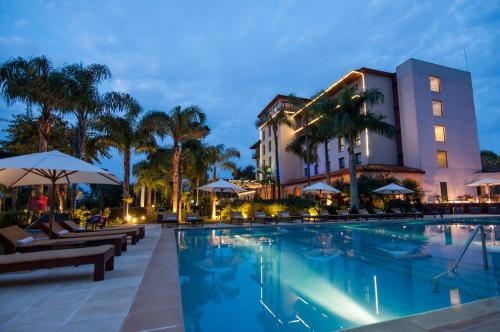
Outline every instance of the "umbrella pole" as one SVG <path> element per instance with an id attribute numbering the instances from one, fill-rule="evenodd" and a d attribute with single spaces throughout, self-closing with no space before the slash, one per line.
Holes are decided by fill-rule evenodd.
<path id="1" fill-rule="evenodd" d="M 52 183 L 51 187 L 51 205 L 50 209 L 49 228 L 49 238 L 53 238 L 52 229 L 52 224 L 54 221 L 54 215 L 55 197 L 55 178 L 51 179 Z"/>

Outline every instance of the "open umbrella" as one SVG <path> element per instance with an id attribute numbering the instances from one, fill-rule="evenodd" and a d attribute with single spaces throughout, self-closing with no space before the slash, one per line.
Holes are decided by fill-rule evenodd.
<path id="1" fill-rule="evenodd" d="M 500 185 L 500 179 L 486 178 L 484 178 L 469 184 L 467 186 L 473 187 L 486 186 L 487 188 L 488 196 L 488 200 L 491 201 L 491 195 L 490 186 L 493 186 Z"/>
<path id="2" fill-rule="evenodd" d="M 215 194 L 218 192 L 222 194 L 223 193 L 241 193 L 246 191 L 246 190 L 234 184 L 224 180 L 221 179 L 216 181 L 200 187 L 198 189 L 206 192 L 210 192 Z M 216 215 L 215 214 L 215 205 L 213 205 L 212 208 L 212 216 Z"/>
<path id="3" fill-rule="evenodd" d="M 377 189 L 373 190 L 373 192 L 385 195 L 409 194 L 414 193 L 414 191 L 398 185 L 394 183 L 392 183 Z"/>
<path id="4" fill-rule="evenodd" d="M 342 192 L 339 190 L 323 182 L 318 182 L 316 183 L 311 185 L 304 188 L 303 191 L 308 192 L 318 192 L 320 195 L 325 192 L 327 193 L 338 194 Z"/>
<path id="5" fill-rule="evenodd" d="M 78 183 L 99 184 L 107 184 L 120 185 L 119 179 L 110 173 L 100 168 L 75 157 L 53 150 L 53 151 L 30 154 L 8 158 L 0 159 L 0 183 L 8 187 L 14 187 L 32 185 L 51 185 L 51 203 L 49 229 L 50 237 L 52 234 L 52 224 L 54 217 L 55 184 L 74 184 Z"/>

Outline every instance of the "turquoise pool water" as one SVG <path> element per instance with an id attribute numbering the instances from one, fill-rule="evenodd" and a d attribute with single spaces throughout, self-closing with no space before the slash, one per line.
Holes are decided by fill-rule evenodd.
<path id="1" fill-rule="evenodd" d="M 217 230 L 205 229 L 178 231 L 177 235 L 184 320 L 187 331 L 331 331 L 368 324 L 463 303 L 500 294 L 500 219 L 478 220 L 430 220 L 402 223 L 398 222 L 295 226 L 232 228 Z M 458 276 L 440 278 L 438 293 L 433 291 L 432 277 L 446 270 L 455 259 L 474 226 L 479 223 L 485 224 L 489 269 L 484 271 L 479 234 L 459 265 Z"/>

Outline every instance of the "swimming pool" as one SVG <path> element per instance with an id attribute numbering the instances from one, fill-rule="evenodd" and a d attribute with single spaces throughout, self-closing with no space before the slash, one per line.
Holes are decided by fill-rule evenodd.
<path id="1" fill-rule="evenodd" d="M 381 223 L 332 224 L 293 226 L 182 230 L 177 232 L 177 239 L 184 320 L 186 331 L 331 331 L 368 324 L 468 302 L 500 294 L 500 219 L 431 220 Z M 447 269 L 454 261 L 475 225 L 485 224 L 489 269 L 483 267 L 481 243 L 479 233 L 459 264 L 457 277 L 448 275 L 440 279 L 438 291 L 433 290 L 433 277 Z"/>

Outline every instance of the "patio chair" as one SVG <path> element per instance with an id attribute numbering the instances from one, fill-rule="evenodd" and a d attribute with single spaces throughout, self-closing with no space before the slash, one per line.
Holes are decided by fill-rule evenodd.
<path id="1" fill-rule="evenodd" d="M 278 212 L 278 221 L 293 222 L 293 220 L 299 220 L 303 223 L 304 220 L 303 220 L 302 216 L 298 216 L 290 215 L 291 214 L 287 211 L 282 211 Z"/>
<path id="2" fill-rule="evenodd" d="M 134 245 L 138 242 L 139 238 L 139 229 L 132 229 L 124 231 L 118 230 L 114 230 L 107 231 L 105 230 L 101 231 L 73 232 L 66 229 L 56 222 L 52 223 L 52 236 L 59 239 L 74 238 L 76 239 L 84 237 L 104 236 L 109 235 L 120 235 L 125 234 L 131 238 L 131 244 Z M 41 223 L 37 225 L 44 233 L 49 234 L 50 227 L 48 223 Z"/>
<path id="3" fill-rule="evenodd" d="M 197 214 L 195 213 L 188 213 L 186 216 L 186 221 L 188 228 L 190 224 L 197 224 L 195 223 L 201 224 L 202 228 L 204 224 L 204 219 Z"/>
<path id="4" fill-rule="evenodd" d="M 387 219 L 394 218 L 395 216 L 395 214 L 391 213 L 387 213 L 384 211 L 380 209 L 374 209 L 375 215 L 380 219 L 384 218 Z"/>
<path id="5" fill-rule="evenodd" d="M 230 212 L 230 222 L 232 223 L 236 221 L 237 224 L 243 224 L 246 219 L 243 215 L 242 212 L 237 211 L 235 212 Z"/>
<path id="6" fill-rule="evenodd" d="M 4 248 L 6 254 L 12 254 L 17 251 L 22 252 L 28 252 L 63 249 L 70 248 L 91 247 L 109 244 L 114 246 L 115 252 L 115 256 L 121 256 L 122 251 L 127 251 L 127 236 L 123 234 L 87 237 L 62 239 L 37 240 L 28 232 L 16 225 L 11 226 L 0 229 L 0 242 Z"/>
<path id="7" fill-rule="evenodd" d="M 492 206 L 488 207 L 488 214 L 500 214 L 500 207 L 495 206 Z"/>
<path id="8" fill-rule="evenodd" d="M 473 207 L 469 207 L 469 213 L 472 214 L 481 214 L 481 207 L 477 206 L 471 206 Z"/>
<path id="9" fill-rule="evenodd" d="M 332 214 L 327 210 L 321 210 L 319 214 L 319 215 L 323 221 L 338 221 L 339 219 L 343 219 L 344 217 L 338 214 Z"/>
<path id="10" fill-rule="evenodd" d="M 345 209 L 340 209 L 342 210 L 338 210 L 337 212 L 340 217 L 346 220 L 351 219 L 359 219 L 361 216 L 358 214 L 353 214 L 349 212 L 349 211 Z"/>
<path id="11" fill-rule="evenodd" d="M 104 271 L 112 271 L 114 268 L 114 247 L 111 245 L 103 245 L 101 246 L 71 249 L 44 251 L 16 254 L 9 254 L 0 256 L 0 273 L 8 273 L 62 267 L 94 264 L 94 281 L 100 281 L 104 279 Z"/>
<path id="12" fill-rule="evenodd" d="M 179 226 L 177 213 L 169 212 L 164 212 L 159 214 L 158 215 L 158 224 L 159 222 L 163 228 L 166 225 L 174 225 Z"/>
<path id="13" fill-rule="evenodd" d="M 365 218 L 363 219 L 367 220 L 371 217 L 373 216 L 373 215 L 369 213 L 367 209 L 358 209 L 358 216 L 361 218 Z"/>
<path id="14" fill-rule="evenodd" d="M 421 211 L 416 208 L 410 208 L 411 213 L 416 217 L 414 218 L 422 218 L 423 220 L 424 215 L 422 211 Z"/>
<path id="15" fill-rule="evenodd" d="M 134 225 L 132 226 L 109 226 L 103 229 L 96 231 L 115 231 L 119 230 L 122 231 L 126 231 L 136 229 L 139 231 L 139 238 L 142 239 L 145 237 L 145 226 L 143 225 Z M 68 230 L 72 232 L 94 232 L 90 230 L 87 230 L 83 227 L 79 225 L 75 222 L 71 220 L 64 220 L 59 222 L 59 224 Z"/>
<path id="16" fill-rule="evenodd" d="M 261 211 L 255 211 L 254 214 L 254 222 L 260 220 L 265 223 L 272 222 L 274 222 L 273 221 L 277 223 L 278 222 L 277 219 L 271 216 L 268 216 L 265 212 Z"/>

